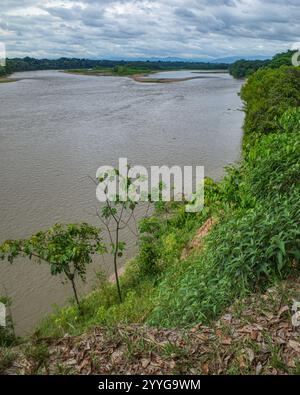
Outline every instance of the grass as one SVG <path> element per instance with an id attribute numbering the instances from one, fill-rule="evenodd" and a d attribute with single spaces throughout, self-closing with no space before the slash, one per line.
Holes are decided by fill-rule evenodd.
<path id="1" fill-rule="evenodd" d="M 300 186 L 299 182 L 300 152 L 299 133 L 282 132 L 261 136 L 247 153 L 240 165 L 227 169 L 227 176 L 217 185 L 211 180 L 206 180 L 205 197 L 206 209 L 197 215 L 185 213 L 183 205 L 174 207 L 166 217 L 163 208 L 152 217 L 140 224 L 141 235 L 138 256 L 128 264 L 124 275 L 121 279 L 121 286 L 124 296 L 123 304 L 119 302 L 115 286 L 107 282 L 102 283 L 101 287 L 82 300 L 83 314 L 79 314 L 77 308 L 73 305 L 57 310 L 43 321 L 38 329 L 39 336 L 61 336 L 67 333 L 74 335 L 80 334 L 97 325 L 113 326 L 118 324 L 145 323 L 160 327 L 191 327 L 199 322 L 209 323 L 216 319 L 235 298 L 242 298 L 254 292 L 260 291 L 295 273 L 299 273 L 300 219 Z M 197 249 L 185 258 L 181 259 L 182 251 L 209 217 L 215 217 L 216 223 L 206 238 L 203 248 Z"/>
<path id="2" fill-rule="evenodd" d="M 98 75 L 123 76 L 130 76 L 148 74 L 155 72 L 155 70 L 148 68 L 137 68 L 121 66 L 116 66 L 118 67 L 105 68 L 83 69 L 79 69 L 67 70 L 67 72 L 78 74 L 91 75 Z"/>
<path id="3" fill-rule="evenodd" d="M 24 354 L 28 361 L 30 361 L 31 367 L 31 374 L 38 374 L 40 368 L 46 368 L 47 370 L 47 362 L 49 358 L 49 353 L 48 346 L 45 344 L 37 344 L 33 343 L 25 346 L 24 350 Z"/>
<path id="4" fill-rule="evenodd" d="M 105 327 L 115 341 L 126 345 L 126 360 L 135 361 L 142 352 L 149 353 L 156 350 L 142 338 L 137 340 L 127 333 L 120 336 L 115 334 L 119 325 L 146 324 L 149 331 L 154 328 L 180 328 L 189 329 L 201 324 L 209 325 L 221 316 L 236 298 L 242 302 L 236 314 L 246 325 L 255 322 L 255 317 L 247 317 L 245 313 L 248 307 L 246 298 L 254 294 L 259 295 L 267 289 L 293 276 L 299 278 L 300 241 L 300 110 L 292 107 L 282 114 L 282 105 L 277 97 L 280 82 L 276 81 L 275 102 L 273 89 L 266 90 L 264 100 L 254 108 L 247 106 L 247 131 L 242 160 L 238 165 L 228 168 L 224 179 L 218 184 L 207 178 L 205 192 L 205 208 L 201 213 L 193 214 L 186 213 L 183 204 L 160 205 L 153 216 L 140 222 L 139 252 L 136 257 L 129 263 L 120 281 L 124 300 L 120 303 L 115 285 L 103 280 L 99 288 L 83 299 L 80 313 L 75 305 L 59 308 L 51 315 L 47 316 L 37 328 L 36 337 L 61 337 L 67 334 L 77 336 L 99 326 Z M 234 374 L 261 373 L 262 367 L 247 362 L 244 346 L 233 342 L 231 351 L 235 356 L 226 366 L 227 373 Z M 232 336 L 232 328 L 223 324 L 221 338 L 210 346 L 209 354 L 211 359 L 204 355 L 197 362 L 204 373 L 210 369 L 218 373 L 222 339 Z M 178 373 L 190 370 L 190 362 L 185 347 L 171 343 L 163 345 L 163 355 L 174 358 L 180 361 L 176 368 Z M 272 368 L 281 372 L 291 371 L 283 360 L 283 353 L 268 335 L 268 331 L 262 334 L 269 350 L 268 362 Z M 272 108 L 273 113 L 279 114 L 272 121 L 272 129 L 256 132 L 257 116 L 261 111 L 264 122 L 269 122 L 262 110 L 266 104 L 276 102 L 280 109 Z M 200 245 L 183 257 L 182 252 L 209 218 L 214 218 L 214 225 Z M 276 76 L 284 84 L 291 69 L 283 69 L 277 74 L 272 70 L 272 81 Z M 284 300 L 283 296 L 269 301 L 268 307 L 277 311 Z M 34 352 L 36 364 L 37 370 L 45 361 L 43 352 Z M 257 342 L 247 339 L 248 347 L 262 358 Z M 264 305 L 257 304 L 255 311 L 263 316 L 266 312 Z M 245 90 L 249 96 L 258 94 L 248 85 Z M 293 90 L 293 95 L 300 101 L 300 92 Z M 256 86 L 255 75 L 247 83 Z M 261 86 L 261 73 L 258 73 L 259 86 Z M 127 69 L 117 71 L 127 73 Z M 297 365 L 293 371 L 300 370 Z M 283 101 L 286 95 L 280 95 Z M 256 117 L 250 115 L 253 110 Z"/>
<path id="5" fill-rule="evenodd" d="M 16 356 L 15 353 L 8 348 L 0 348 L 0 374 L 2 374 L 6 369 L 10 368 L 15 359 Z"/>
<path id="6" fill-rule="evenodd" d="M 170 267 L 156 291 L 154 304 L 156 306 L 148 319 L 149 324 L 171 327 L 193 325 L 197 322 L 208 322 L 214 319 L 237 297 L 242 297 L 268 286 L 298 270 L 300 230 L 298 225 L 300 221 L 300 190 L 299 186 L 300 142 L 298 133 L 281 133 L 261 137 L 239 167 L 230 169 L 227 176 L 217 187 L 218 192 L 213 185 L 212 197 L 219 209 L 219 221 L 206 239 L 206 248 L 190 257 L 186 262 Z M 210 194 L 208 187 L 205 193 Z"/>
<path id="7" fill-rule="evenodd" d="M 144 222 L 145 231 L 140 247 L 140 255 L 128 263 L 125 273 L 121 278 L 121 285 L 124 301 L 120 304 L 115 285 L 104 280 L 97 289 L 82 300 L 82 306 L 83 314 L 79 314 L 77 307 L 73 305 L 63 308 L 57 308 L 53 314 L 48 316 L 42 321 L 37 330 L 38 336 L 61 336 L 66 332 L 73 335 L 77 335 L 85 332 L 90 328 L 96 325 L 104 325 L 112 327 L 119 322 L 132 323 L 142 323 L 148 318 L 154 307 L 154 299 L 155 292 L 168 267 L 179 261 L 182 250 L 188 241 L 192 238 L 194 233 L 207 217 L 202 214 L 198 216 L 190 215 L 186 216 L 184 210 L 180 209 L 174 216 L 167 219 L 164 215 L 158 214 L 157 220 L 152 218 Z M 156 233 L 147 234 L 146 230 L 152 229 L 157 226 Z"/>
<path id="8" fill-rule="evenodd" d="M 128 266 L 121 280 L 121 285 L 124 295 L 124 303 L 119 303 L 115 286 L 107 282 L 103 283 L 102 287 L 83 299 L 82 303 L 84 314 L 80 315 L 76 307 L 72 306 L 57 310 L 53 315 L 46 318 L 38 329 L 41 336 L 61 336 L 66 332 L 70 334 L 79 334 L 96 325 L 113 326 L 121 322 L 125 324 L 146 322 L 152 326 L 167 327 L 190 327 L 200 322 L 208 323 L 216 319 L 234 299 L 244 297 L 258 290 L 262 290 L 280 280 L 298 271 L 300 228 L 300 192 L 297 174 L 299 166 L 299 135 L 287 133 L 264 136 L 255 146 L 241 167 L 228 169 L 227 177 L 218 185 L 207 179 L 206 196 L 207 207 L 205 212 L 196 215 L 186 214 L 181 207 L 177 207 L 171 216 L 166 217 L 160 214 L 144 222 L 141 227 L 142 232 L 139 254 Z M 180 259 L 183 249 L 201 226 L 212 214 L 219 220 L 206 238 L 204 248 L 196 250 L 184 260 Z M 272 168 L 280 169 L 278 172 L 270 172 Z"/>
<path id="9" fill-rule="evenodd" d="M 293 301 L 300 300 L 300 285 L 299 278 L 290 278 L 262 293 L 258 292 L 244 299 L 238 299 L 227 309 L 223 311 L 223 315 L 209 326 L 198 324 L 190 329 L 171 329 L 157 328 L 136 324 L 129 325 L 121 324 L 110 327 L 98 327 L 80 336 L 67 336 L 57 339 L 39 339 L 18 349 L 17 356 L 7 356 L 3 363 L 6 370 L 16 358 L 15 368 L 26 374 L 199 374 L 213 374 L 242 375 L 299 374 L 299 354 L 298 350 L 299 335 L 293 326 L 291 318 Z"/>

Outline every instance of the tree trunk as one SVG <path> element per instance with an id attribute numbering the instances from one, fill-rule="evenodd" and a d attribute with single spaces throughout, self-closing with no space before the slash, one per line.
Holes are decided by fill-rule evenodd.
<path id="1" fill-rule="evenodd" d="M 76 287 L 75 283 L 74 278 L 72 278 L 70 279 L 72 286 L 72 287 L 74 294 L 77 305 L 80 311 L 80 304 L 78 296 Z"/>
<path id="2" fill-rule="evenodd" d="M 117 262 L 118 251 L 119 237 L 119 226 L 117 226 L 116 233 L 116 246 L 114 254 L 114 267 L 116 283 L 119 297 L 120 302 L 122 303 L 122 296 L 119 281 L 118 271 Z"/>

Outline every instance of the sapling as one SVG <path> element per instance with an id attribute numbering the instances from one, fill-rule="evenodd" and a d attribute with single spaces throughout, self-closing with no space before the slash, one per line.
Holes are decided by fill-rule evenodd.
<path id="1" fill-rule="evenodd" d="M 116 285 L 120 302 L 122 302 L 122 295 L 119 278 L 118 267 L 119 260 L 123 255 L 126 247 L 126 243 L 120 239 L 122 231 L 126 229 L 130 232 L 138 239 L 138 228 L 135 213 L 139 201 L 146 202 L 144 215 L 140 212 L 140 218 L 148 215 L 152 201 L 150 193 L 145 196 L 139 196 L 137 192 L 138 187 L 136 186 L 139 182 L 143 182 L 147 181 L 144 175 L 140 174 L 133 177 L 130 176 L 130 167 L 129 165 L 127 175 L 124 176 L 120 174 L 118 169 L 113 169 L 100 175 L 97 180 L 97 184 L 101 189 L 105 198 L 104 204 L 97 211 L 97 215 L 99 219 L 104 226 L 108 234 L 111 247 L 111 254 L 113 258 L 113 262 Z M 116 182 L 117 180 L 121 190 L 111 195 L 108 186 L 110 182 Z"/>
<path id="2" fill-rule="evenodd" d="M 101 254 L 105 252 L 105 247 L 100 236 L 101 232 L 99 228 L 84 224 L 73 224 L 65 225 L 57 224 L 46 231 L 42 231 L 34 235 L 28 239 L 16 240 L 9 240 L 3 243 L 0 247 L 0 259 L 7 259 L 11 264 L 19 256 L 27 257 L 30 259 L 35 259 L 39 262 L 45 262 L 49 264 L 52 275 L 64 274 L 66 278 L 71 284 L 77 306 L 80 310 L 80 303 L 76 283 L 76 276 L 84 281 L 86 276 L 87 265 L 91 263 L 93 255 L 97 254 Z"/>

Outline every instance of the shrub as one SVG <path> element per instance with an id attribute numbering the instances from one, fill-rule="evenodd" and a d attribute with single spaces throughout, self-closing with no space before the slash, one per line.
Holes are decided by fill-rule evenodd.
<path id="1" fill-rule="evenodd" d="M 60 309 L 42 324 L 40 334 L 80 333 L 95 325 L 113 325 L 119 322 L 147 322 L 152 325 L 171 327 L 195 325 L 200 322 L 208 322 L 218 316 L 235 298 L 244 296 L 254 291 L 260 291 L 277 281 L 299 272 L 300 248 L 300 159 L 299 118 L 300 96 L 300 69 L 283 67 L 276 70 L 263 69 L 251 76 L 243 89 L 242 97 L 246 104 L 246 114 L 243 158 L 239 164 L 228 168 L 225 178 L 218 184 L 209 179 L 205 180 L 205 209 L 200 214 L 187 214 L 181 206 L 171 208 L 161 203 L 152 217 L 144 220 L 140 225 L 139 253 L 127 268 L 120 280 L 124 297 L 121 304 L 114 286 L 106 282 L 97 290 L 82 300 L 83 315 L 79 315 L 75 307 Z M 213 216 L 219 220 L 207 236 L 200 249 L 194 249 L 186 260 L 181 259 L 183 249 L 194 236 L 205 220 Z M 281 57 L 276 60 L 281 63 Z"/>
<path id="2" fill-rule="evenodd" d="M 282 67 L 279 69 L 261 69 L 249 78 L 247 83 L 243 86 L 241 96 L 246 105 L 245 131 L 247 139 L 247 143 L 255 141 L 256 136 L 251 133 L 265 134 L 274 132 L 278 132 L 278 120 L 289 107 L 300 107 L 300 69 L 291 67 Z"/>
<path id="3" fill-rule="evenodd" d="M 290 190 L 291 187 L 299 185 L 300 179 L 300 139 L 299 134 L 279 133 L 266 136 L 258 141 L 249 153 L 244 165 L 245 181 L 252 196 L 261 199 L 270 199 L 278 194 L 282 195 Z"/>
<path id="4" fill-rule="evenodd" d="M 279 120 L 279 124 L 283 131 L 289 133 L 300 133 L 300 107 L 296 107 L 298 108 L 289 108 L 282 116 Z"/>
<path id="5" fill-rule="evenodd" d="M 172 265 L 166 273 L 156 292 L 154 300 L 155 307 L 148 320 L 150 324 L 162 326 L 185 326 L 214 319 L 228 305 L 237 297 L 241 297 L 256 290 L 262 289 L 280 279 L 287 277 L 295 271 L 299 271 L 300 249 L 300 139 L 297 133 L 275 133 L 259 138 L 240 166 L 228 168 L 226 176 L 217 188 L 209 189 L 210 201 L 219 208 L 222 218 L 207 237 L 205 249 L 196 253 L 185 262 Z"/>
<path id="6" fill-rule="evenodd" d="M 286 277 L 295 269 L 294 265 L 300 260 L 300 208 L 299 191 L 295 188 L 283 202 L 280 198 L 264 205 L 259 205 L 254 209 L 238 211 L 227 216 L 215 227 L 207 239 L 206 249 L 184 263 L 171 267 L 157 290 L 154 302 L 156 306 L 149 319 L 149 324 L 169 327 L 193 325 L 198 322 L 207 322 L 215 317 L 229 304 L 237 297 L 243 296 L 259 287 L 264 287 L 277 279 Z"/>

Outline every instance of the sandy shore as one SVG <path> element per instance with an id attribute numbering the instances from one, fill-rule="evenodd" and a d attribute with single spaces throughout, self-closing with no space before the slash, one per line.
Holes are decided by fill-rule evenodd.
<path id="1" fill-rule="evenodd" d="M 20 79 L 15 79 L 7 77 L 0 77 L 0 83 L 6 83 L 15 82 L 19 80 Z"/>
<path id="2" fill-rule="evenodd" d="M 204 74 L 215 74 L 227 72 L 222 70 L 218 71 L 208 71 L 204 71 L 194 72 L 192 73 L 198 75 L 188 77 L 180 78 L 157 78 L 148 76 L 152 73 L 143 74 L 125 75 L 115 75 L 108 71 L 108 72 L 78 71 L 61 71 L 66 73 L 75 75 L 96 76 L 108 76 L 125 77 L 130 78 L 137 82 L 142 83 L 170 83 L 181 82 L 195 79 L 208 78 Z M 153 71 L 153 75 L 159 72 Z M 212 78 L 214 77 L 209 77 Z"/>
<path id="3" fill-rule="evenodd" d="M 143 75 L 135 75 L 130 77 L 136 82 L 145 83 L 170 83 L 181 82 L 196 79 L 206 78 L 208 77 L 198 76 L 193 77 L 175 78 L 158 78 L 150 77 Z"/>

